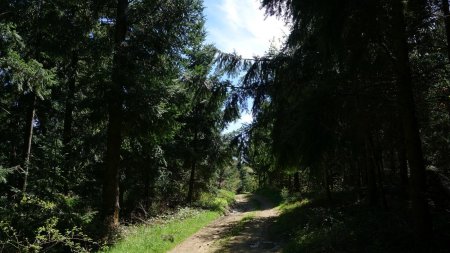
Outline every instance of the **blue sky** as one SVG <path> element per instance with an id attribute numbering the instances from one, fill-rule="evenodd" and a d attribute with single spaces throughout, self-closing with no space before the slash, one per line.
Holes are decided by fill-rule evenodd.
<path id="1" fill-rule="evenodd" d="M 206 21 L 207 38 L 207 42 L 215 44 L 218 49 L 224 52 L 236 52 L 246 58 L 249 58 L 253 56 L 262 55 L 268 50 L 271 43 L 276 46 L 280 46 L 288 30 L 284 22 L 273 17 L 265 17 L 264 10 L 260 9 L 260 0 L 204 0 Z M 242 124 L 251 123 L 252 117 L 250 113 L 244 112 L 239 120 L 229 125 L 225 132 L 229 132 L 239 128 Z"/>

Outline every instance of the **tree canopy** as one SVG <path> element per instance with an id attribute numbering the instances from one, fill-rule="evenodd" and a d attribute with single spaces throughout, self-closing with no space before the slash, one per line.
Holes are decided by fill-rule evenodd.
<path id="1" fill-rule="evenodd" d="M 99 1 L 53 0 L 20 1 L 8 0 L 0 3 L 0 205 L 0 249 L 6 252 L 35 252 L 39 251 L 68 252 L 100 250 L 102 242 L 112 241 L 121 222 L 135 222 L 180 206 L 197 205 L 204 194 L 216 193 L 223 188 L 234 191 L 249 191 L 259 187 L 270 186 L 295 192 L 324 194 L 331 204 L 337 192 L 351 193 L 352 199 L 375 208 L 398 206 L 411 225 L 415 250 L 426 253 L 432 249 L 436 218 L 446 212 L 449 204 L 450 150 L 450 20 L 448 0 L 261 0 L 261 6 L 268 16 L 277 16 L 287 22 L 291 28 L 282 48 L 269 48 L 266 54 L 248 60 L 232 52 L 220 52 L 214 45 L 207 44 L 203 0 L 103 0 Z M 249 100 L 254 101 L 251 111 L 255 121 L 230 134 L 222 133 L 228 123 L 237 119 Z"/>

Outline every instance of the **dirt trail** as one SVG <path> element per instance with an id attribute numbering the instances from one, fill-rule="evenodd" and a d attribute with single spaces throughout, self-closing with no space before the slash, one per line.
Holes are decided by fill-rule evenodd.
<path id="1" fill-rule="evenodd" d="M 231 252 L 235 253 L 244 252 L 256 252 L 260 253 L 269 252 L 281 252 L 281 248 L 279 244 L 268 240 L 267 229 L 270 224 L 279 213 L 266 198 L 256 195 L 251 195 L 241 194 L 236 196 L 236 205 L 229 214 L 220 218 L 202 229 L 170 251 L 170 253 L 200 253 L 223 252 Z M 245 222 L 239 222 L 245 218 L 250 218 Z M 236 227 L 240 225 L 241 226 L 237 231 Z M 234 229 L 234 233 L 229 232 Z"/>

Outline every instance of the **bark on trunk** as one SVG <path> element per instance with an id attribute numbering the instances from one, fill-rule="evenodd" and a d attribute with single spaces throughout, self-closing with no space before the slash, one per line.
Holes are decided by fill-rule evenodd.
<path id="1" fill-rule="evenodd" d="M 104 177 L 103 190 L 103 204 L 104 220 L 107 234 L 112 231 L 119 225 L 119 197 L 120 193 L 119 188 L 120 150 L 121 146 L 122 112 L 122 100 L 123 86 L 126 79 L 124 69 L 126 63 L 125 49 L 123 43 L 125 39 L 127 30 L 127 18 L 128 0 L 118 0 L 117 7 L 116 23 L 115 26 L 114 51 L 112 71 L 112 83 L 111 88 L 108 93 L 108 113 L 109 117 L 107 135 L 107 146 Z"/>
<path id="2" fill-rule="evenodd" d="M 395 0 L 392 7 L 393 13 L 393 37 L 396 48 L 395 48 L 398 85 L 398 101 L 400 114 L 403 126 L 406 149 L 406 155 L 409 163 L 411 176 L 411 196 L 413 220 L 416 240 L 415 241 L 419 244 L 417 248 L 422 251 L 426 251 L 429 246 L 430 237 L 432 232 L 431 223 L 427 202 L 425 194 L 426 188 L 426 178 L 424 162 L 419 131 L 418 121 L 416 117 L 416 112 L 413 92 L 411 72 L 409 57 L 409 50 L 407 42 L 406 27 L 403 2 L 402 0 Z"/>

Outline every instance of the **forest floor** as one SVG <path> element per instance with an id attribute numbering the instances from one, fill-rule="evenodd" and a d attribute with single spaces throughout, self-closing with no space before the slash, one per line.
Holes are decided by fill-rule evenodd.
<path id="1" fill-rule="evenodd" d="M 235 253 L 244 252 L 281 252 L 281 243 L 269 240 L 268 229 L 279 214 L 273 203 L 263 196 L 248 194 L 240 194 L 236 196 L 236 203 L 228 214 L 218 219 L 202 229 L 190 237 L 170 251 L 172 253 L 178 253 L 195 252 L 199 253 L 216 252 L 231 252 Z"/>

